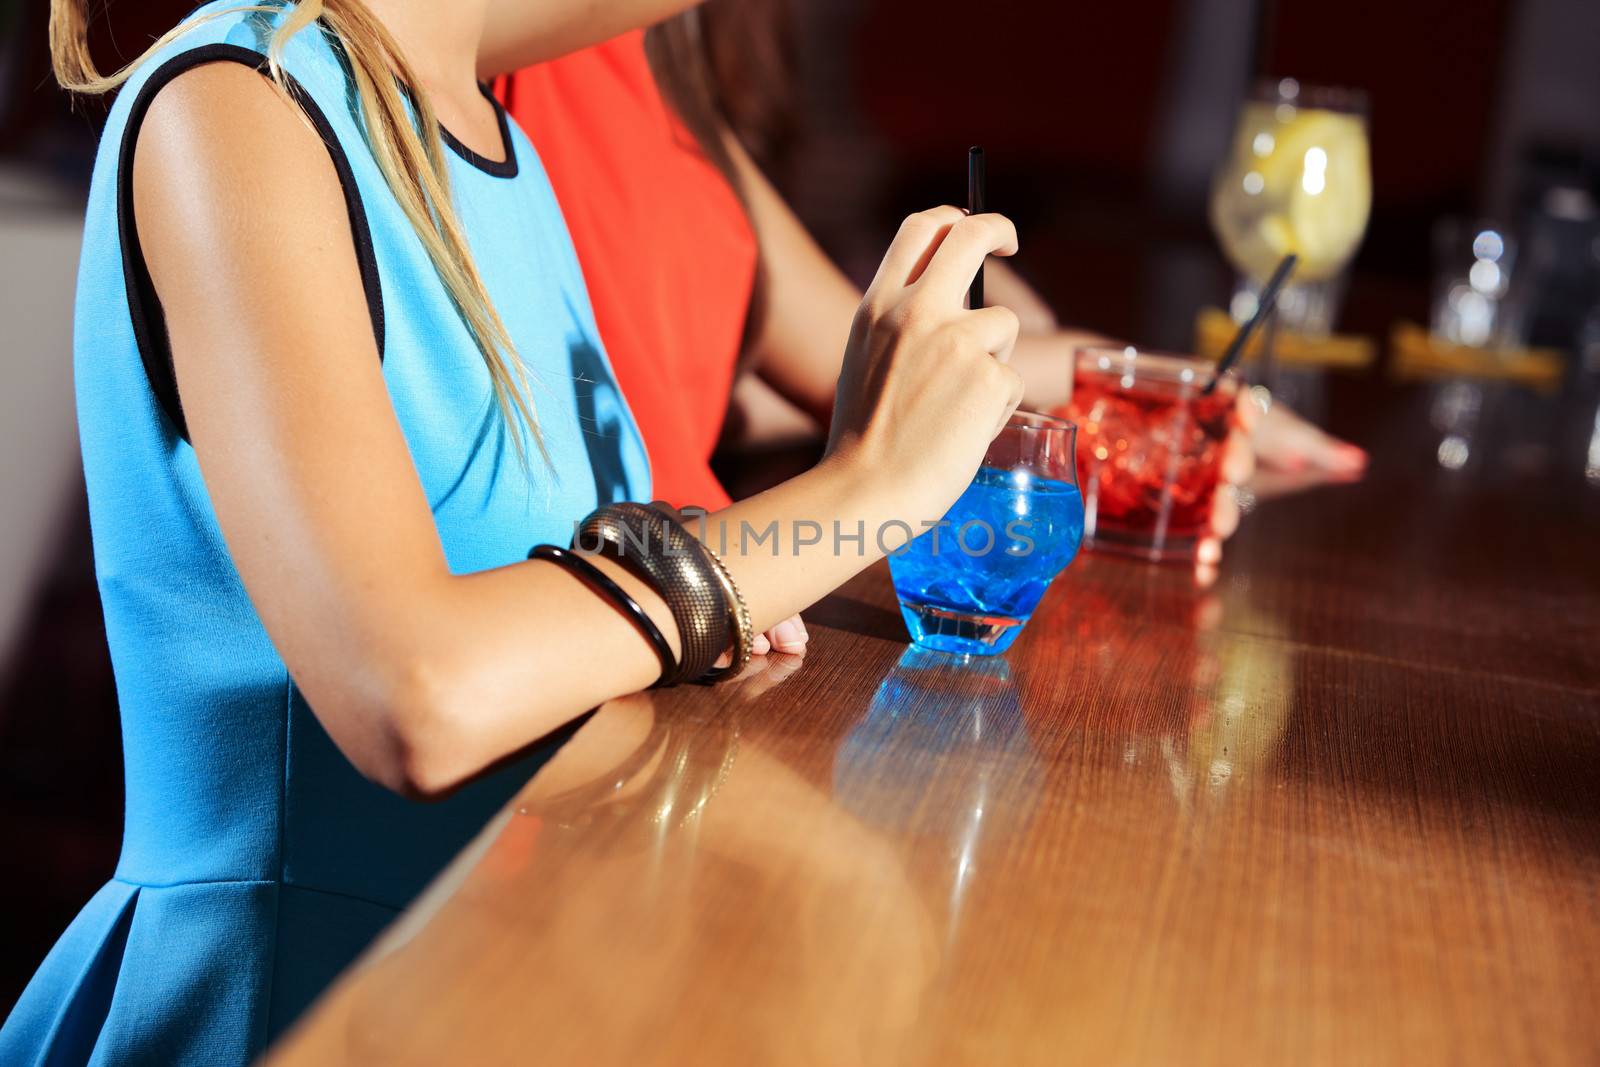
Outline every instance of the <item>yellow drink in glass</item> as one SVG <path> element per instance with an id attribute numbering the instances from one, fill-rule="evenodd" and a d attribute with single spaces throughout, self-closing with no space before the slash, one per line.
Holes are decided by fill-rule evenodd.
<path id="1" fill-rule="evenodd" d="M 1370 215 L 1372 189 L 1364 104 L 1356 93 L 1302 88 L 1289 78 L 1260 89 L 1241 109 L 1230 152 L 1214 177 L 1210 202 L 1210 218 L 1228 260 L 1256 287 L 1263 283 L 1283 257 L 1292 252 L 1300 258 L 1290 287 L 1301 293 L 1286 293 L 1281 305 L 1289 325 L 1323 333 L 1328 327 L 1328 308 L 1317 316 L 1314 304 L 1328 304 L 1327 287 L 1345 267 L 1359 245 Z"/>

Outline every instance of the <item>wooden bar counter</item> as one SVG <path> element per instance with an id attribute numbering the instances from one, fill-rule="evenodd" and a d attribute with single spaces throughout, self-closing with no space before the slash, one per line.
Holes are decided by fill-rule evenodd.
<path id="1" fill-rule="evenodd" d="M 738 683 L 629 697 L 598 709 L 528 787 L 268 1058 L 275 1067 L 317 1064 L 1596 1064 L 1600 1059 L 1600 498 L 1569 421 L 1524 411 L 1459 463 L 1428 424 L 1428 391 L 1395 390 L 1345 424 L 1376 456 L 1367 480 L 1278 496 L 1268 479 L 1211 586 L 1184 570 L 1085 553 L 1053 587 L 1026 632 L 1005 658 L 962 661 L 910 650 L 881 564 L 808 613 L 812 642 L 804 661 L 778 656 Z"/>

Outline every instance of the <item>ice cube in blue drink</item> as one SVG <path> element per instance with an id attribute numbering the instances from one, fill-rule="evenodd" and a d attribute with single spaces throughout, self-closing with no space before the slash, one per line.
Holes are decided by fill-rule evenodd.
<path id="1" fill-rule="evenodd" d="M 1082 535 L 1084 514 L 1080 492 L 1074 484 L 1039 477 L 1028 471 L 983 467 L 945 516 L 942 525 L 924 532 L 889 560 L 893 582 L 907 626 L 917 644 L 942 651 L 992 656 L 1008 648 L 1033 612 L 1051 580 L 1075 558 Z"/>

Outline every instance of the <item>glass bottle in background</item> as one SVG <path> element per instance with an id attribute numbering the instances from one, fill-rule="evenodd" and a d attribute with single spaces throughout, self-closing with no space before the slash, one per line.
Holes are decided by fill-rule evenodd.
<path id="1" fill-rule="evenodd" d="M 1259 84 L 1241 109 L 1230 150 L 1213 178 L 1209 217 L 1227 258 L 1240 274 L 1229 311 L 1240 322 L 1255 312 L 1257 294 L 1280 260 L 1291 251 L 1300 257 L 1295 273 L 1278 298 L 1276 314 L 1264 337 L 1263 356 L 1251 377 L 1271 388 L 1277 385 L 1271 355 L 1272 325 L 1310 336 L 1325 336 L 1332 327 L 1343 285 L 1343 273 L 1359 245 L 1370 217 L 1372 193 L 1365 96 L 1357 91 L 1303 86 L 1291 77 Z"/>

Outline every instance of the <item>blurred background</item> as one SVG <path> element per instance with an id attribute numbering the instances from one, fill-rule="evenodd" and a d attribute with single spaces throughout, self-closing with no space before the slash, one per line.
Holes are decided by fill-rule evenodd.
<path id="1" fill-rule="evenodd" d="M 1347 0 L 1339 4 L 1220 0 L 1155 0 L 1123 5 L 1001 0 L 979 7 L 940 0 L 797 0 L 772 12 L 784 27 L 777 59 L 732 55 L 722 67 L 751 83 L 748 129 L 759 157 L 825 246 L 860 281 L 869 276 L 901 215 L 936 202 L 964 203 L 964 149 L 975 142 L 987 147 L 991 203 L 1017 220 L 1024 249 L 1015 264 L 1051 303 L 1060 320 L 1161 349 L 1205 349 L 1228 318 L 1248 314 L 1265 263 L 1292 249 L 1313 265 L 1276 341 L 1275 384 L 1315 416 L 1358 440 L 1374 396 L 1405 396 L 1437 429 L 1437 448 L 1418 462 L 1477 478 L 1514 478 L 1540 464 L 1570 468 L 1574 492 L 1600 492 L 1600 60 L 1600 5 L 1591 0 Z M 0 0 L 0 500 L 0 848 L 26 876 L 7 879 L 8 921 L 0 934 L 0 1010 L 7 1010 L 51 942 L 115 865 L 123 808 L 117 709 L 93 575 L 71 400 L 70 317 L 81 213 L 95 141 L 96 111 L 73 111 L 48 74 L 45 0 Z M 96 43 L 102 70 L 127 60 L 189 10 L 189 2 L 111 2 Z M 1486 456 L 1474 436 L 1501 408 L 1535 407 L 1544 438 Z"/>

